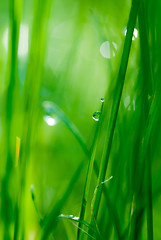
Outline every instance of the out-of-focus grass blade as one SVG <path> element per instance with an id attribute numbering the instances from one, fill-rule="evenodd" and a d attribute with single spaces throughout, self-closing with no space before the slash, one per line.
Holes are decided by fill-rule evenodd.
<path id="1" fill-rule="evenodd" d="M 41 215 L 36 203 L 36 199 L 34 189 L 34 185 L 31 185 L 30 192 L 31 190 L 31 195 L 34 205 L 38 218 L 40 225 L 41 226 L 42 226 L 43 218 Z"/>
<path id="2" fill-rule="evenodd" d="M 35 0 L 34 2 L 35 6 L 34 11 L 34 18 L 33 25 L 31 42 L 29 59 L 26 76 L 24 88 L 23 101 L 24 105 L 23 118 L 23 129 L 21 145 L 19 171 L 20 175 L 19 184 L 19 189 L 18 204 L 15 223 L 15 227 L 14 240 L 21 238 L 24 233 L 25 229 L 25 195 L 26 173 L 29 158 L 30 154 L 30 147 L 33 142 L 34 136 L 34 131 L 36 124 L 37 115 L 39 103 L 39 95 L 44 65 L 45 47 L 47 32 L 48 28 L 47 27 L 51 5 L 52 0 L 42 1 Z"/>
<path id="3" fill-rule="evenodd" d="M 54 229 L 54 227 L 55 227 L 58 215 L 59 215 L 62 208 L 70 194 L 76 181 L 78 180 L 82 170 L 83 164 L 82 162 L 81 162 L 78 167 L 71 179 L 69 184 L 65 192 L 64 193 L 63 197 L 55 204 L 53 208 L 45 218 L 43 221 L 43 224 L 41 230 L 40 228 L 40 232 L 38 235 L 38 239 L 45 240 L 47 240 Z"/>
<path id="4" fill-rule="evenodd" d="M 44 104 L 43 105 L 45 113 L 50 115 L 51 114 L 56 114 L 62 122 L 66 125 L 69 130 L 77 140 L 82 148 L 82 149 L 86 155 L 89 160 L 91 157 L 91 153 L 92 151 L 87 148 L 87 144 L 85 140 L 81 134 L 76 126 L 69 118 L 55 103 L 46 101 L 42 103 Z M 97 176 L 98 174 L 98 166 L 96 162 L 94 162 L 94 170 L 96 174 Z"/>
<path id="5" fill-rule="evenodd" d="M 43 106 L 45 113 L 50 115 L 51 114 L 56 114 L 61 121 L 65 124 L 70 131 L 77 140 L 85 153 L 89 158 L 90 152 L 87 147 L 87 145 L 83 137 L 76 126 L 75 125 L 68 117 L 55 103 L 46 101 L 44 103 L 43 101 Z"/>
<path id="6" fill-rule="evenodd" d="M 114 100 L 113 98 L 112 110 L 110 118 L 109 125 L 106 138 L 107 140 L 106 148 L 104 148 L 104 152 L 103 152 L 98 181 L 98 185 L 102 182 L 104 181 L 106 173 L 109 158 L 111 149 L 114 132 L 118 113 L 121 98 L 123 89 L 124 83 L 127 67 L 130 51 L 133 33 L 136 22 L 137 14 L 138 14 L 139 0 L 133 0 L 130 12 L 129 19 L 127 27 L 127 34 L 125 38 L 124 48 L 123 51 L 120 67 L 116 83 L 117 83 L 115 93 L 116 91 L 115 98 Z M 97 217 L 102 191 L 102 186 L 99 187 L 101 188 L 97 188 L 93 205 L 91 221 L 92 226 L 93 226 Z M 105 107 L 103 111 L 106 111 Z M 88 233 L 92 234 L 91 232 Z"/>
<path id="7" fill-rule="evenodd" d="M 3 116 L 4 116 L 2 124 L 3 124 L 3 129 L 4 147 L 6 159 L 5 173 L 4 177 L 2 181 L 1 204 L 2 208 L 2 218 L 4 218 L 4 239 L 10 239 L 10 232 L 9 230 L 13 213 L 12 208 L 13 204 L 13 200 L 9 193 L 9 189 L 13 171 L 15 166 L 14 162 L 15 160 L 15 156 L 12 150 L 17 148 L 15 142 L 16 136 L 14 135 L 16 131 L 16 125 L 13 124 L 13 116 L 18 106 L 19 101 L 18 82 L 18 45 L 19 37 L 20 23 L 22 6 L 23 0 L 9 0 L 9 24 L 8 45 L 8 58 L 6 75 L 5 88 L 5 93 L 3 99 L 4 103 L 3 108 Z M 9 206 L 8 210 L 3 206 Z"/>

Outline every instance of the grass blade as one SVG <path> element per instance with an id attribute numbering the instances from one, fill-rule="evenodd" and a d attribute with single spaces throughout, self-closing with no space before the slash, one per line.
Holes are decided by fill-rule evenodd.
<path id="1" fill-rule="evenodd" d="M 136 18 L 137 18 L 139 2 L 138 0 L 134 0 L 133 2 L 132 0 L 132 5 L 131 9 L 128 23 L 127 28 L 127 34 L 125 40 L 123 52 L 119 71 L 117 79 L 117 87 L 116 91 L 117 91 L 116 97 L 113 103 L 112 107 L 112 111 L 110 119 L 109 128 L 107 138 L 107 151 L 105 148 L 104 152 L 105 151 L 102 158 L 100 169 L 98 180 L 98 185 L 102 182 L 104 181 L 106 173 L 109 157 L 112 144 L 113 137 L 116 123 L 119 107 L 123 89 L 124 83 L 127 67 L 130 51 L 133 33 L 134 28 L 136 23 Z M 94 222 L 94 218 L 95 220 L 97 217 L 99 207 L 100 203 L 100 200 L 102 192 L 102 185 L 99 189 L 98 187 L 95 194 L 95 198 L 93 202 L 93 207 L 92 212 L 91 223 L 93 226 Z"/>
<path id="2" fill-rule="evenodd" d="M 149 41 L 148 34 L 148 26 L 147 22 L 145 5 L 143 0 L 141 0 L 140 5 L 138 17 L 139 22 L 140 44 L 141 55 L 142 73 L 142 80 L 143 78 L 142 87 L 142 93 L 143 91 L 142 98 L 143 105 L 142 110 L 142 118 L 139 120 L 143 123 L 142 124 L 144 130 L 140 130 L 142 131 L 143 140 L 145 135 L 144 131 L 148 131 L 145 127 L 146 126 L 150 107 L 149 105 L 148 96 L 151 96 L 153 91 L 152 86 L 153 86 L 152 77 L 151 65 L 150 58 L 150 49 L 148 39 Z M 149 147 L 148 147 L 144 149 L 144 144 L 141 144 L 141 150 L 139 151 L 144 151 L 143 156 L 141 155 L 138 159 L 138 161 L 145 163 L 145 191 L 147 196 L 144 197 L 147 199 L 147 233 L 148 239 L 153 239 L 153 228 L 152 205 L 152 200 L 151 167 L 151 160 L 150 147 L 150 142 L 148 143 Z M 144 208 L 138 207 L 140 208 L 136 210 L 135 222 L 136 221 L 138 222 L 137 218 L 141 219 L 141 215 L 143 219 Z M 133 236 L 138 235 L 138 232 L 141 232 L 141 228 L 142 225 L 140 220 L 140 224 L 137 224 L 133 223 L 133 226 L 139 225 L 138 226 L 140 230 L 136 229 L 132 235 Z M 137 208 L 137 204 L 139 201 L 141 194 L 139 191 L 135 197 L 135 202 L 136 208 Z M 137 181 L 136 185 L 140 185 L 140 190 L 144 195 L 143 190 L 144 192 L 143 187 L 144 187 L 142 183 Z M 135 231 L 137 232 L 135 235 Z"/>
<path id="3" fill-rule="evenodd" d="M 73 135 L 77 140 L 82 148 L 85 154 L 86 154 L 88 158 L 90 154 L 90 152 L 87 147 L 87 145 L 83 137 L 76 126 L 75 125 L 68 117 L 55 103 L 46 101 L 44 102 L 43 103 L 43 107 L 46 114 L 56 114 L 60 120 L 64 123 Z"/>
<path id="4" fill-rule="evenodd" d="M 45 45 L 47 30 L 47 24 L 49 17 L 50 9 L 52 0 L 48 0 L 44 2 L 35 0 L 35 5 L 33 26 L 32 39 L 31 43 L 29 60 L 25 82 L 24 91 L 24 98 L 23 125 L 22 141 L 22 145 L 20 153 L 19 175 L 19 192 L 16 211 L 15 230 L 14 236 L 14 240 L 20 239 L 24 235 L 25 227 L 25 193 L 26 177 L 29 155 L 30 157 L 30 147 L 32 143 L 36 124 L 35 123 L 37 116 L 39 97 L 40 88 L 42 79 L 43 67 L 45 52 Z"/>
<path id="5" fill-rule="evenodd" d="M 88 195 L 90 188 L 90 184 L 92 176 L 93 169 L 94 167 L 95 157 L 97 146 L 97 141 L 101 125 L 102 121 L 102 117 L 101 117 L 103 110 L 104 100 L 103 100 L 100 113 L 99 121 L 97 125 L 96 129 L 92 146 L 91 151 L 91 158 L 89 160 L 87 172 L 86 177 L 84 188 L 83 196 L 82 201 L 81 207 L 80 216 L 81 221 L 85 220 L 84 219 L 86 208 L 87 201 Z M 77 235 L 77 239 L 79 240 L 81 238 L 80 233 L 80 229 L 82 229 L 82 224 L 80 221 Z"/>
<path id="6" fill-rule="evenodd" d="M 6 77 L 6 92 L 4 98 L 4 110 L 3 108 L 4 120 L 3 124 L 4 130 L 4 144 L 6 159 L 5 173 L 4 177 L 2 181 L 2 206 L 6 205 L 10 206 L 8 211 L 2 209 L 2 216 L 4 213 L 4 223 L 5 227 L 4 232 L 4 239 L 10 239 L 10 235 L 9 230 L 12 219 L 12 206 L 14 206 L 13 200 L 9 193 L 10 183 L 12 180 L 12 174 L 15 170 L 14 168 L 15 164 L 14 163 L 15 157 L 12 149 L 16 149 L 15 138 L 16 140 L 15 132 L 17 131 L 17 127 L 14 121 L 13 122 L 13 117 L 18 108 L 19 97 L 18 68 L 18 46 L 19 36 L 20 24 L 22 5 L 23 0 L 9 0 L 9 6 L 10 24 L 8 40 L 8 59 Z"/>

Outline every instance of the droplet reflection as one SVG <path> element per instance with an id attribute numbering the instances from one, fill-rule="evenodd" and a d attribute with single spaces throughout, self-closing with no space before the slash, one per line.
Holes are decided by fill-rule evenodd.
<path id="1" fill-rule="evenodd" d="M 57 120 L 54 118 L 53 118 L 50 116 L 45 115 L 43 118 L 46 123 L 50 126 L 53 126 L 57 124 Z"/>
<path id="2" fill-rule="evenodd" d="M 108 41 L 104 42 L 103 42 L 100 48 L 100 52 L 103 57 L 109 59 L 112 57 L 114 57 L 116 55 L 117 47 L 116 43 L 112 42 L 112 43 Z"/>
<path id="3" fill-rule="evenodd" d="M 99 121 L 99 116 L 100 118 L 101 111 L 97 111 L 93 114 L 92 118 L 96 121 Z"/>
<path id="4" fill-rule="evenodd" d="M 134 40 L 132 41 L 136 40 L 137 37 L 138 39 L 138 30 L 135 28 L 134 28 L 132 40 Z M 125 28 L 124 33 L 125 37 L 127 33 L 127 29 Z"/>
<path id="5" fill-rule="evenodd" d="M 101 102 L 103 103 L 104 102 L 104 98 L 101 98 Z"/>
<path id="6" fill-rule="evenodd" d="M 79 217 L 74 216 L 72 219 L 76 221 L 79 221 Z"/>

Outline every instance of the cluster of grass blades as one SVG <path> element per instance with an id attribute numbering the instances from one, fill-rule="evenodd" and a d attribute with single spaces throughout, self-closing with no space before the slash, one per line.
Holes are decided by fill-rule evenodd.
<path id="1" fill-rule="evenodd" d="M 100 98 L 100 109 L 93 114 L 94 124 L 93 130 L 88 141 L 73 119 L 59 106 L 63 103 L 55 103 L 53 96 L 49 99 L 43 96 L 45 69 L 45 62 L 48 31 L 51 10 L 55 8 L 62 11 L 57 1 L 47 0 L 34 0 L 32 31 L 24 83 L 22 92 L 21 79 L 19 73 L 19 59 L 18 54 L 21 19 L 23 11 L 23 0 L 9 0 L 9 20 L 8 57 L 3 95 L 1 116 L 2 128 L 1 142 L 3 147 L 1 151 L 3 169 L 0 173 L 1 180 L 0 213 L 0 238 L 6 240 L 20 240 L 75 239 L 79 240 L 90 239 L 102 240 L 109 239 L 127 239 L 134 240 L 145 239 L 152 240 L 161 238 L 160 229 L 156 223 L 160 220 L 156 212 L 161 210 L 158 206 L 161 186 L 158 180 L 160 176 L 160 126 L 161 83 L 160 78 L 161 64 L 159 51 L 161 42 L 160 19 L 161 6 L 160 1 L 131 0 L 126 32 L 120 52 L 120 59 L 117 66 L 109 60 L 107 65 L 111 76 L 104 98 Z M 31 191 L 30 200 L 28 200 L 28 178 L 31 165 L 30 159 L 34 158 L 40 125 L 38 120 L 41 115 L 55 116 L 65 130 L 72 136 L 71 151 L 75 151 L 72 145 L 75 141 L 82 155 L 80 160 L 77 152 L 74 156 L 74 164 L 71 172 L 69 165 L 69 173 L 73 172 L 71 177 L 67 174 L 62 181 L 63 185 L 63 191 L 58 183 L 59 195 L 50 196 L 51 201 L 46 208 L 41 203 L 41 197 L 36 194 L 34 185 L 31 185 Z M 72 50 L 68 54 L 66 68 L 59 73 L 54 75 L 55 79 L 60 79 L 60 85 L 57 94 L 67 88 L 65 81 L 73 85 L 74 81 L 70 82 L 68 78 L 77 76 L 77 69 L 79 65 L 75 64 L 76 55 L 81 53 L 81 39 L 77 30 Z M 76 16 L 76 26 L 79 25 L 81 34 L 83 35 L 83 27 L 81 23 L 88 11 L 89 17 L 88 21 L 96 26 L 99 41 L 105 39 L 106 31 L 101 29 L 102 20 L 96 10 L 98 6 L 96 2 L 93 3 L 94 7 L 90 9 L 92 1 L 88 0 L 83 6 L 77 1 L 80 17 Z M 31 225 L 27 219 L 31 209 L 34 214 L 34 237 L 29 237 L 28 229 Z M 70 203 L 72 194 L 79 198 L 79 203 Z M 116 48 L 112 41 L 112 48 L 107 58 L 111 55 L 115 56 Z M 137 45 L 133 41 L 135 29 L 139 34 Z M 52 169 L 53 175 L 65 168 L 58 163 L 59 170 Z M 54 143 L 50 142 L 51 146 L 56 151 L 63 152 L 62 148 L 54 148 Z M 43 162 L 36 158 L 36 165 L 38 169 Z M 75 190 L 75 185 L 79 186 L 81 195 Z M 76 73 L 69 71 L 72 67 L 76 69 Z M 32 200 L 32 207 L 26 204 Z M 40 184 L 40 189 L 43 185 L 43 178 Z M 43 138 L 41 147 L 46 142 Z M 68 138 L 65 143 L 69 147 Z M 65 152 L 62 158 L 67 156 Z M 39 171 L 35 170 L 35 175 Z M 102 6 L 100 2 L 100 10 Z M 41 157 L 41 153 L 37 156 Z"/>

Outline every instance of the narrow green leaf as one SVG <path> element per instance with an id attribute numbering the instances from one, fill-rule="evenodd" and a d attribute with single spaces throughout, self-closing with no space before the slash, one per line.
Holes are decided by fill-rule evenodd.
<path id="1" fill-rule="evenodd" d="M 127 34 L 125 38 L 124 48 L 123 50 L 121 62 L 119 71 L 117 79 L 116 93 L 115 98 L 113 102 L 109 125 L 106 138 L 107 140 L 106 148 L 103 153 L 101 163 L 98 180 L 98 185 L 102 182 L 104 181 L 106 173 L 109 158 L 111 149 L 114 132 L 118 113 L 121 98 L 123 89 L 124 83 L 127 67 L 130 51 L 133 33 L 136 22 L 136 20 L 138 12 L 139 1 L 137 0 L 133 0 L 130 12 L 129 19 L 127 27 Z M 93 207 L 92 211 L 91 224 L 94 225 L 94 219 L 97 219 L 98 210 L 99 208 L 102 191 L 102 187 L 101 185 L 99 189 L 98 187 L 95 194 L 95 198 L 93 202 Z"/>

